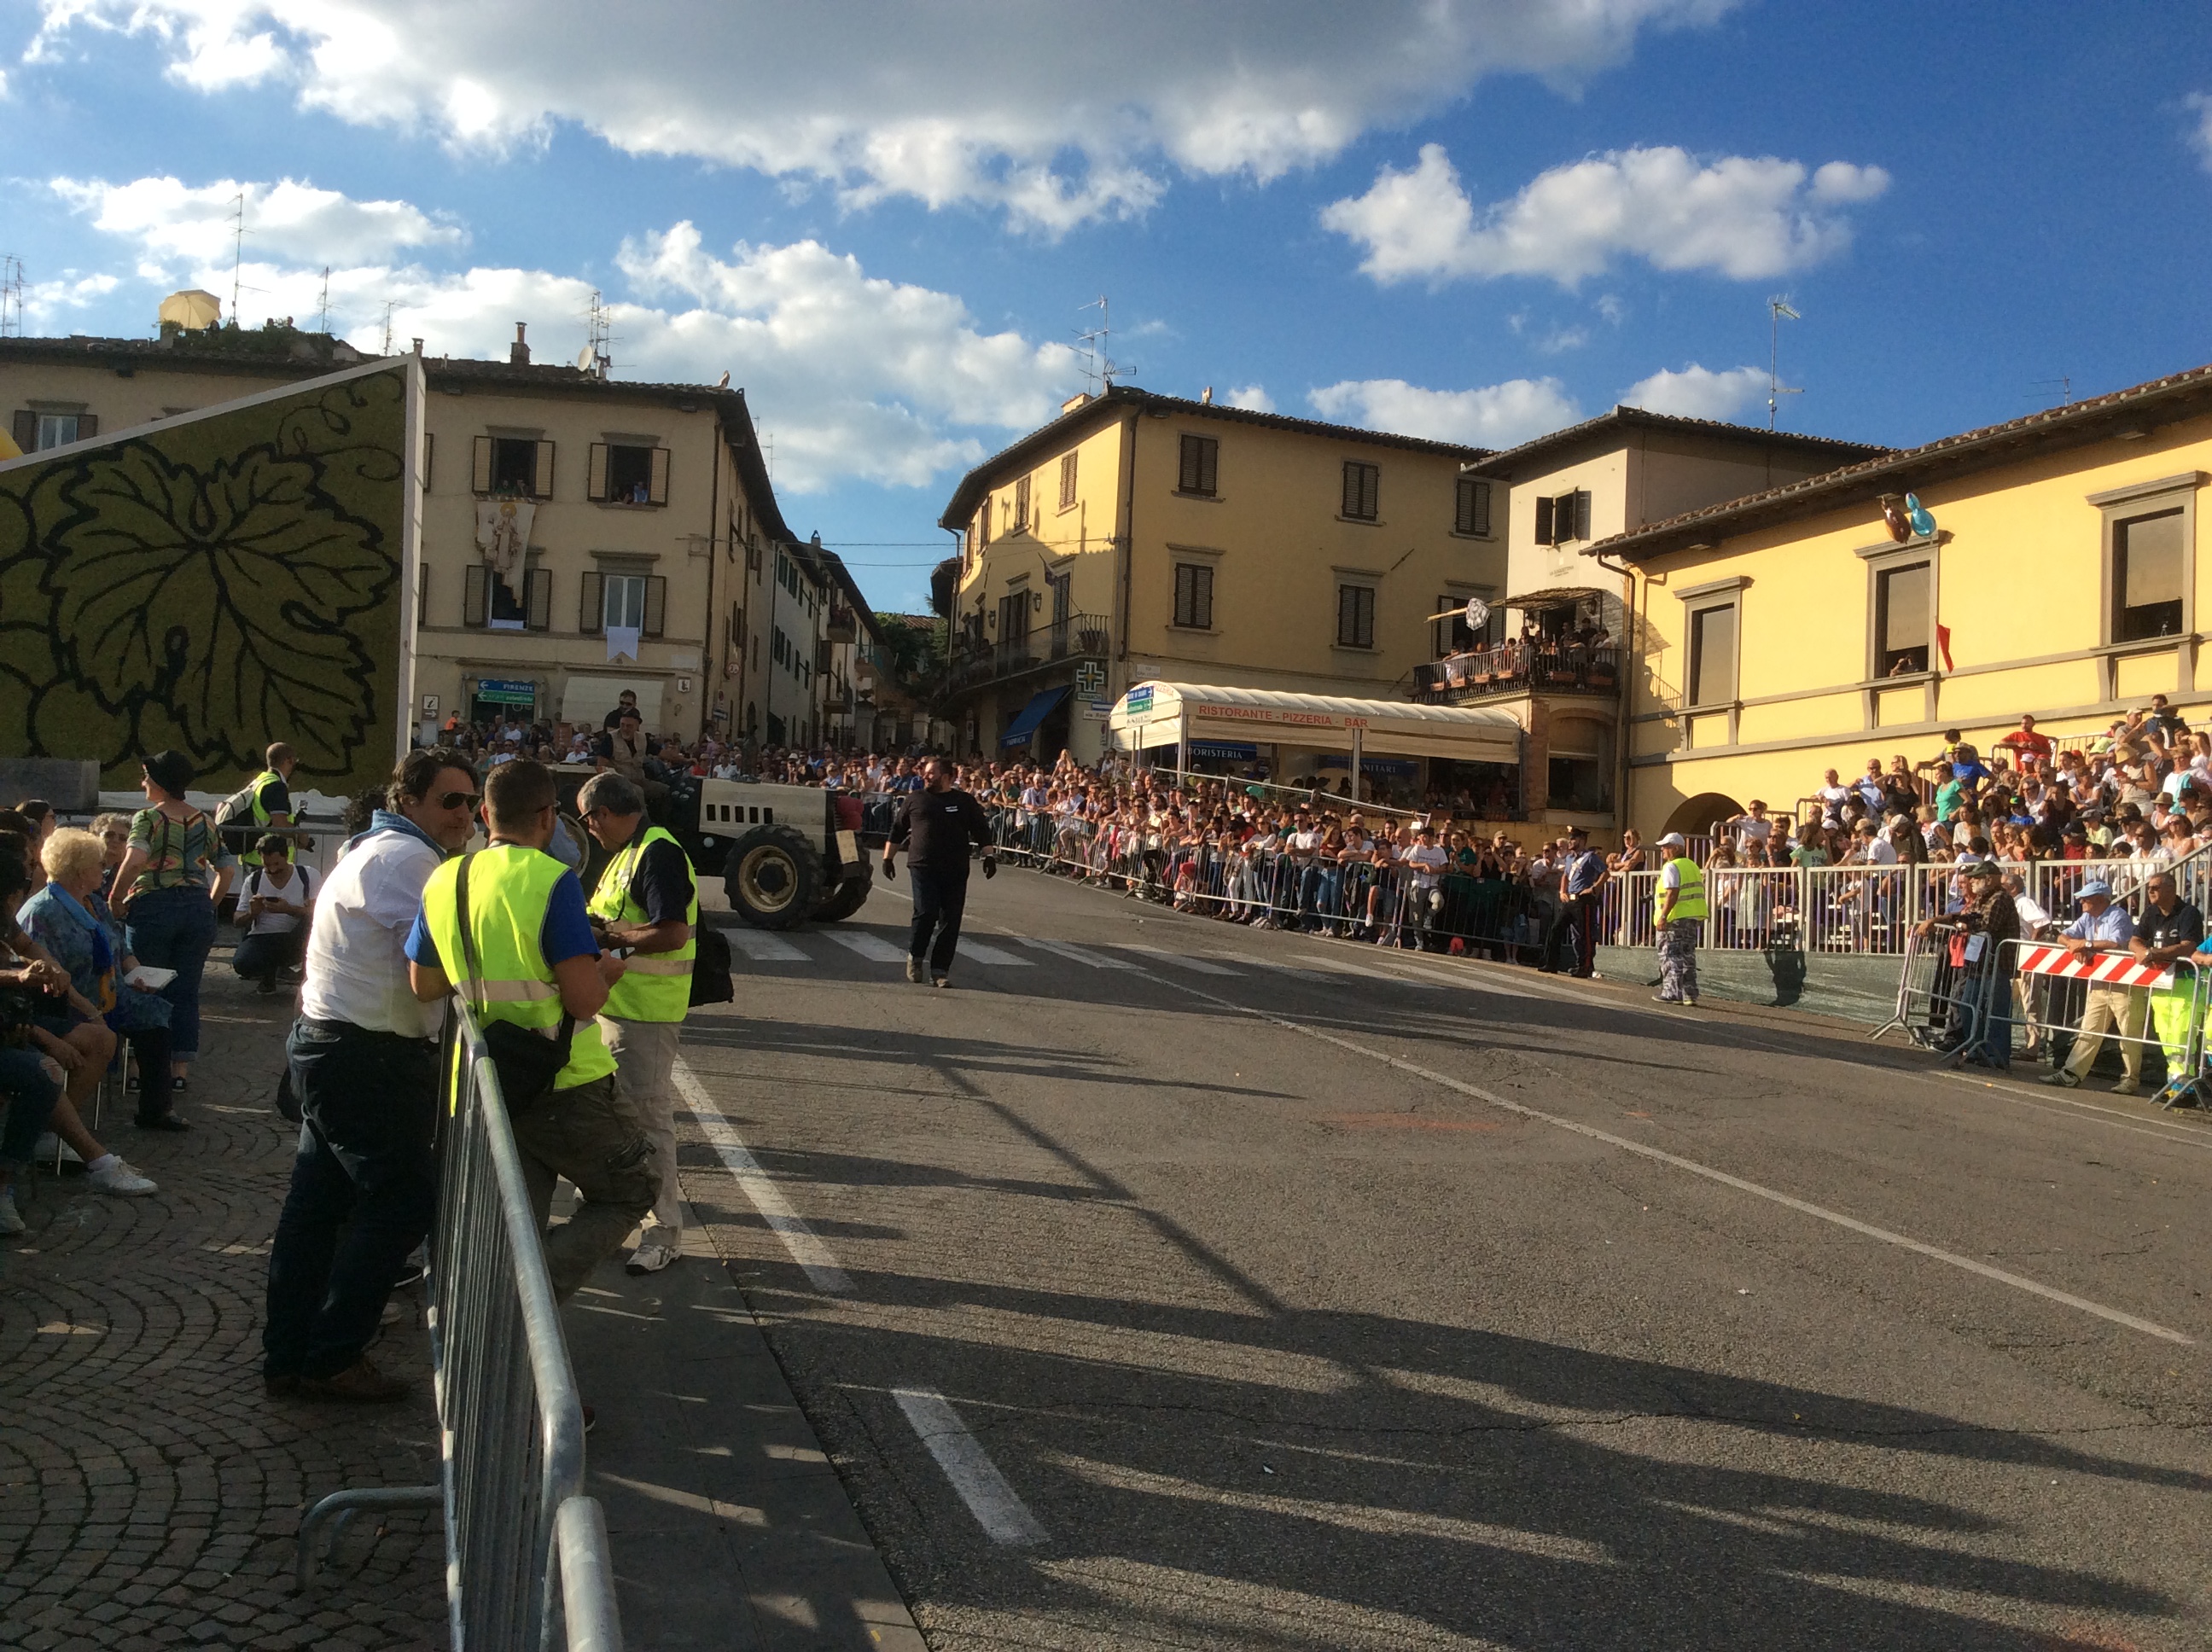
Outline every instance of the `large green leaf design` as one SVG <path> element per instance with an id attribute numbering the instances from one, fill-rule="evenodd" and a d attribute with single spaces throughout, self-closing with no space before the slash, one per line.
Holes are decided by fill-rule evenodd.
<path id="1" fill-rule="evenodd" d="M 380 603 L 397 572 L 374 524 L 349 513 L 319 483 L 320 455 L 283 455 L 269 446 L 217 455 L 203 465 L 175 459 L 144 440 L 94 453 L 42 483 L 32 497 L 56 635 L 65 640 L 67 671 L 112 712 L 147 699 L 165 704 L 203 761 L 251 764 L 268 741 L 290 741 L 309 770 L 343 771 L 376 710 L 372 659 L 345 624 Z"/>

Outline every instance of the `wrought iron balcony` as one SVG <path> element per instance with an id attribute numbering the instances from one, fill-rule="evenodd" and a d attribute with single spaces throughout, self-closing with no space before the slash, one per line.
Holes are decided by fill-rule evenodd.
<path id="1" fill-rule="evenodd" d="M 1066 660 L 1106 657 L 1110 627 L 1105 616 L 1076 614 L 1008 638 L 994 639 L 978 632 L 971 620 L 969 631 L 954 638 L 949 675 L 950 685 L 954 690 L 1018 677 Z"/>
<path id="2" fill-rule="evenodd" d="M 1434 663 L 1415 666 L 1412 700 L 1421 704 L 1465 704 L 1489 698 L 1533 693 L 1613 696 L 1619 692 L 1621 651 L 1617 647 L 1512 642 L 1457 653 Z"/>

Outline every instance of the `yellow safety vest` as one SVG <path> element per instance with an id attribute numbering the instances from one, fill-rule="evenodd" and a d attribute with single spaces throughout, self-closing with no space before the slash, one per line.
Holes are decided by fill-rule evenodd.
<path id="1" fill-rule="evenodd" d="M 434 872 L 423 892 L 423 917 L 446 974 L 481 1022 L 506 1021 L 554 1037 L 563 1015 L 554 974 L 544 957 L 540 938 L 552 890 L 568 870 L 558 860 L 536 849 L 501 842 L 475 854 L 470 870 L 470 925 L 483 980 L 467 983 L 455 896 L 461 856 L 448 859 Z M 574 1023 L 568 1062 L 554 1081 L 556 1091 L 585 1084 L 616 1072 L 616 1062 L 605 1047 L 596 1020 L 583 1017 Z"/>
<path id="2" fill-rule="evenodd" d="M 1666 864 L 1680 868 L 1680 884 L 1676 895 L 1672 914 L 1672 919 L 1705 919 L 1708 914 L 1702 871 L 1695 861 L 1686 857 L 1678 857 Z M 1670 921 L 1666 908 L 1666 889 L 1662 886 L 1654 886 L 1654 922 Z"/>
<path id="3" fill-rule="evenodd" d="M 692 876 L 692 894 L 685 917 L 693 932 L 679 947 L 661 952 L 633 954 L 626 962 L 626 973 L 612 987 L 603 1013 L 617 1019 L 661 1023 L 682 1022 L 688 1013 L 698 917 L 696 873 L 685 856 L 686 871 Z M 649 915 L 631 896 L 629 884 L 643 849 L 654 841 L 666 841 L 684 853 L 673 835 L 658 825 L 643 827 L 605 869 L 589 904 L 590 914 L 612 923 L 645 924 Z"/>
<path id="4" fill-rule="evenodd" d="M 262 794 L 264 787 L 272 783 L 284 783 L 283 777 L 272 769 L 264 771 L 252 782 L 252 804 L 253 817 L 257 825 L 265 827 L 270 823 L 271 813 L 263 805 Z"/>

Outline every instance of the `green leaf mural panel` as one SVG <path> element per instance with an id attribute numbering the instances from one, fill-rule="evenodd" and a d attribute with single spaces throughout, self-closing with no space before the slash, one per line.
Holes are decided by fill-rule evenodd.
<path id="1" fill-rule="evenodd" d="M 0 470 L 0 755 L 98 758 L 109 787 L 133 785 L 141 753 L 173 744 L 191 756 L 204 789 L 224 790 L 260 768 L 264 747 L 281 738 L 298 750 L 301 781 L 324 793 L 353 793 L 384 779 L 394 763 L 407 607 L 404 576 L 408 368 L 403 364 L 318 380 L 283 393 L 176 420 L 52 460 L 27 459 Z"/>

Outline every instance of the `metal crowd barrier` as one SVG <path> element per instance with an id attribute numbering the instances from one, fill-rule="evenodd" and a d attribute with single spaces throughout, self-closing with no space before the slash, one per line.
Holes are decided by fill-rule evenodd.
<path id="1" fill-rule="evenodd" d="M 2136 1059 L 2139 1071 L 2148 1052 L 2156 1051 L 2166 1071 L 2160 1103 L 2169 1108 L 2186 1098 L 2197 1098 L 2204 1066 L 2204 1025 L 2208 1006 L 2212 1006 L 2212 973 L 2191 957 L 2164 966 L 2139 963 L 2129 952 L 2075 953 L 2059 943 L 2015 939 L 2003 943 L 1999 967 L 1987 974 L 1979 1015 L 1984 1025 L 2002 1024 L 2025 1047 L 2048 1048 L 2055 1068 L 2070 1058 L 2073 1042 L 2086 1035 L 2118 1047 L 2145 1052 Z M 2124 993 L 2117 1023 L 2085 1035 L 2081 1026 L 2100 992 Z M 2004 1003 L 1996 1002 L 1999 987 L 2004 988 Z"/>
<path id="2" fill-rule="evenodd" d="M 1908 937 L 1893 1017 L 1869 1036 L 1877 1040 L 1893 1029 L 1902 1029 L 1916 1046 L 1943 1052 L 1955 1066 L 1979 1045 L 1986 998 L 1987 971 L 1952 963 L 1949 931 Z"/>
<path id="3" fill-rule="evenodd" d="M 452 1652 L 564 1646 L 571 1652 L 621 1652 L 621 1636 L 603 1516 L 595 1500 L 586 1496 L 583 1415 L 513 1130 L 482 1036 L 465 1006 L 453 1002 L 447 1070 L 440 1206 L 428 1285 L 442 1462 L 441 1484 L 429 1487 L 339 1491 L 315 1503 L 300 1524 L 296 1582 L 303 1593 L 311 1583 L 325 1527 L 337 1522 L 330 1540 L 360 1509 L 403 1505 L 443 1507 Z"/>

